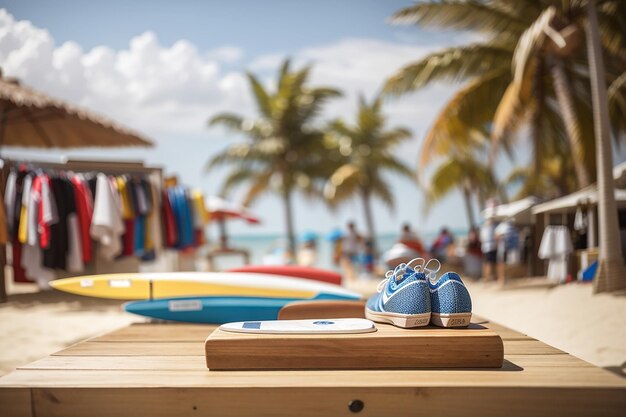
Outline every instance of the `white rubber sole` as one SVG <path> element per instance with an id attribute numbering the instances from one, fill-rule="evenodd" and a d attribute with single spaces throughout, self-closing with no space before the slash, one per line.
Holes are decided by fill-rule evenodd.
<path id="1" fill-rule="evenodd" d="M 437 326 L 449 328 L 454 327 L 466 327 L 470 324 L 472 313 L 471 312 L 467 313 L 454 313 L 450 314 L 432 313 L 431 316 L 431 323 Z"/>
<path id="2" fill-rule="evenodd" d="M 411 328 L 427 326 L 431 319 L 431 313 L 426 313 L 411 315 L 395 313 L 381 312 L 376 312 L 366 309 L 365 314 L 367 319 L 377 322 L 390 323 L 397 327 L 406 328 Z"/>

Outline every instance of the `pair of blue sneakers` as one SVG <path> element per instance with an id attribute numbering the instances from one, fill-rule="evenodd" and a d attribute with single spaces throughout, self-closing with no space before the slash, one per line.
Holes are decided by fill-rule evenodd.
<path id="1" fill-rule="evenodd" d="M 437 274 L 442 266 L 436 259 L 432 259 L 427 262 L 421 258 L 415 258 L 407 264 L 400 264 L 393 270 L 387 272 L 386 277 L 378 286 L 378 293 L 371 297 L 366 304 L 366 318 L 378 322 L 390 323 L 396 326 L 404 328 L 422 327 L 430 323 L 442 327 L 465 327 L 469 325 L 471 318 L 471 301 L 469 293 L 459 275 L 453 272 L 447 272 L 437 279 Z"/>

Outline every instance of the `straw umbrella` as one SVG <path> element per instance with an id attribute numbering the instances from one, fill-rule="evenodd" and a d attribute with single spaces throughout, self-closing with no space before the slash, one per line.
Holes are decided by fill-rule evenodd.
<path id="1" fill-rule="evenodd" d="M 600 237 L 599 244 L 600 249 L 598 270 L 594 283 L 594 293 L 613 291 L 619 289 L 626 288 L 624 261 L 622 256 L 616 205 L 614 194 L 615 187 L 612 172 L 613 161 L 610 139 L 610 126 L 608 104 L 603 57 L 602 57 L 595 0 L 587 0 L 587 45 L 591 80 L 596 146 L 598 193 L 598 204 Z"/>
<path id="2" fill-rule="evenodd" d="M 0 147 L 9 146 L 39 148 L 71 148 L 94 147 L 153 146 L 151 142 L 139 134 L 121 126 L 107 118 L 61 100 L 53 98 L 33 89 L 23 86 L 15 79 L 3 78 L 0 70 Z"/>
<path id="3" fill-rule="evenodd" d="M 3 77 L 0 69 L 0 148 L 6 147 L 53 148 L 77 148 L 92 147 L 153 146 L 151 142 L 139 134 L 117 124 L 111 120 L 82 108 L 52 97 L 28 87 L 22 86 L 17 79 Z M 6 300 L 4 269 L 6 262 L 5 244 L 0 241 L 0 302 Z M 3 196 L 9 168 L 9 164 L 5 162 L 0 172 L 0 192 Z"/>

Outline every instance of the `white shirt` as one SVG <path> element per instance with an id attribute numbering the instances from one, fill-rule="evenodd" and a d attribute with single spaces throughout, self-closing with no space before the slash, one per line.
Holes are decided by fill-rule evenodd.
<path id="1" fill-rule="evenodd" d="M 491 252 L 496 250 L 496 232 L 495 234 L 496 227 L 494 222 L 485 222 L 481 228 L 480 232 L 481 248 L 482 252 L 485 253 Z"/>
<path id="2" fill-rule="evenodd" d="M 91 236 L 100 243 L 100 250 L 105 259 L 111 260 L 121 253 L 122 247 L 120 238 L 125 230 L 119 200 L 117 193 L 109 179 L 104 173 L 97 174 L 96 193 L 94 204 L 94 209 L 90 231 Z"/>

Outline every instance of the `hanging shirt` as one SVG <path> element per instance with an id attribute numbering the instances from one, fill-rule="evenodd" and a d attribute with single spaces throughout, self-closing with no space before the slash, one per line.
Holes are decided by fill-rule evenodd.
<path id="1" fill-rule="evenodd" d="M 548 279 L 555 282 L 565 282 L 567 275 L 567 260 L 569 255 L 573 250 L 570 233 L 568 228 L 564 226 L 547 226 L 543 235 L 538 252 L 539 258 L 549 260 L 547 275 Z"/>
<path id="2" fill-rule="evenodd" d="M 41 289 L 49 289 L 48 283 L 55 278 L 55 274 L 53 270 L 45 268 L 42 263 L 42 251 L 39 245 L 39 235 L 38 231 L 41 206 L 42 176 L 38 175 L 33 178 L 28 202 L 27 221 L 27 243 L 22 247 L 21 260 L 21 265 L 25 272 L 26 277 L 35 281 Z M 13 263 L 17 263 L 16 258 Z"/>
<path id="3" fill-rule="evenodd" d="M 134 218 L 134 213 L 130 199 L 128 195 L 129 191 L 127 187 L 127 181 L 125 177 L 121 176 L 116 178 L 116 182 L 118 191 L 120 196 L 121 207 L 122 213 L 122 218 L 126 220 Z"/>
<path id="4" fill-rule="evenodd" d="M 11 171 L 8 176 L 5 188 L 4 200 L 6 216 L 7 220 L 8 232 L 11 235 L 13 235 L 14 224 L 13 220 L 15 216 L 16 185 L 17 174 L 15 171 Z"/>
<path id="5" fill-rule="evenodd" d="M 203 229 L 209 219 L 208 213 L 205 207 L 203 193 L 199 190 L 192 190 L 191 196 L 193 203 L 193 224 L 195 229 Z"/>
<path id="6" fill-rule="evenodd" d="M 8 238 L 7 221 L 4 204 L 0 204 L 0 245 L 5 245 L 7 244 L 9 239 Z"/>
<path id="7" fill-rule="evenodd" d="M 91 236 L 101 244 L 100 250 L 105 259 L 112 260 L 121 253 L 122 248 L 120 239 L 125 230 L 119 203 L 119 198 L 116 194 L 113 184 L 105 174 L 100 173 L 97 177 L 96 192 L 92 222 L 90 229 Z"/>
<path id="8" fill-rule="evenodd" d="M 27 243 L 28 223 L 28 212 L 30 196 L 31 189 L 33 176 L 31 175 L 27 175 L 24 180 L 22 194 L 22 202 L 19 220 L 18 233 L 18 241 L 23 244 Z"/>
<path id="9" fill-rule="evenodd" d="M 80 242 L 76 241 L 71 242 L 70 235 L 78 235 L 76 215 L 76 208 L 74 192 L 74 187 L 69 179 L 62 177 L 55 177 L 50 179 L 50 187 L 56 210 L 57 219 L 56 223 L 50 226 L 50 239 L 49 247 L 44 249 L 43 260 L 44 266 L 52 269 L 71 270 L 74 272 L 82 270 L 82 262 L 77 263 L 76 257 L 81 258 L 81 249 Z M 71 268 L 66 264 L 69 258 L 72 262 Z"/>
<path id="10" fill-rule="evenodd" d="M 56 204 L 51 187 L 51 182 L 48 175 L 43 174 L 41 176 L 41 194 L 38 223 L 39 241 L 40 247 L 44 249 L 48 248 L 50 244 L 50 227 L 58 222 L 58 217 Z"/>
<path id="11" fill-rule="evenodd" d="M 158 184 L 160 184 L 160 177 L 156 175 L 151 175 L 149 178 L 150 193 L 152 210 L 148 216 L 148 224 L 147 226 L 150 230 L 147 240 L 146 246 L 153 250 L 156 255 L 160 254 L 163 248 L 163 231 L 161 226 L 160 215 L 158 209 L 161 205 L 160 196 L 161 195 L 158 191 Z"/>
<path id="12" fill-rule="evenodd" d="M 92 257 L 92 243 L 89 229 L 91 224 L 93 213 L 93 196 L 85 179 L 82 175 L 78 174 L 73 176 L 71 180 L 74 186 L 74 192 L 77 216 L 80 232 L 82 255 L 83 264 L 91 261 Z"/>
<path id="13" fill-rule="evenodd" d="M 178 241 L 178 234 L 175 217 L 174 216 L 172 202 L 170 198 L 170 190 L 163 190 L 162 197 L 162 213 L 164 226 L 165 242 L 168 247 L 175 247 Z"/>

